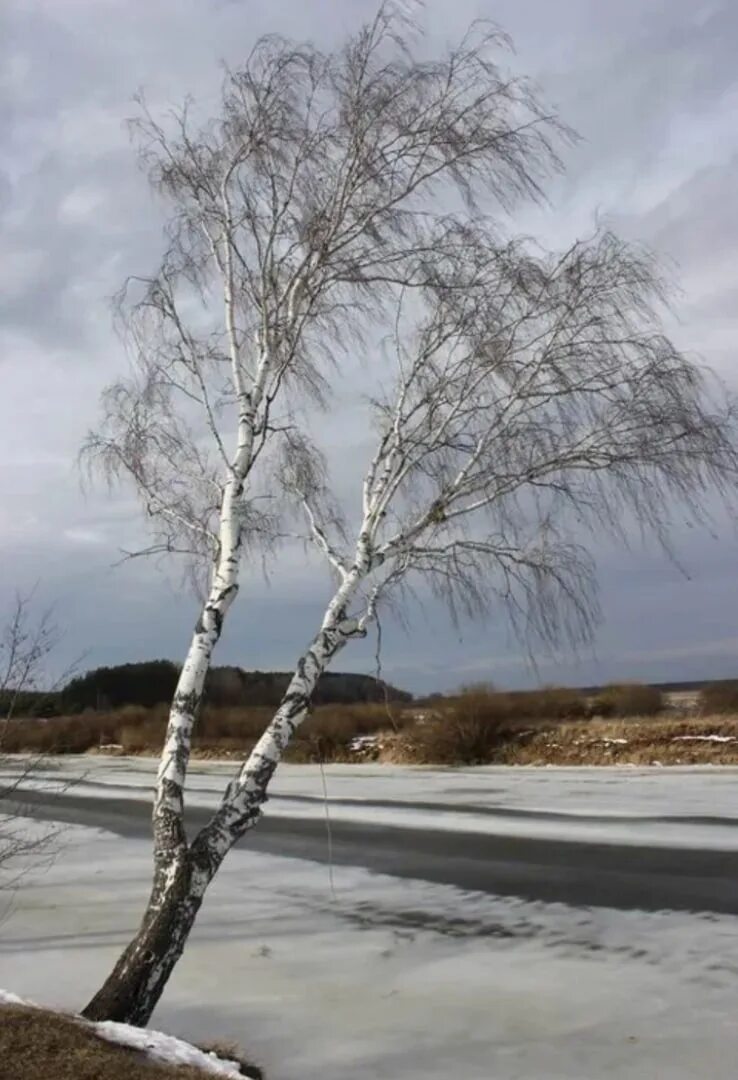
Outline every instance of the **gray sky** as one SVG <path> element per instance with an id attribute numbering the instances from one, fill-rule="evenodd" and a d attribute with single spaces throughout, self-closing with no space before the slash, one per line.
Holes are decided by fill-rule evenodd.
<path id="1" fill-rule="evenodd" d="M 183 654 L 196 611 L 174 573 L 139 561 L 111 571 L 117 552 L 140 532 L 135 505 L 126 493 L 81 492 L 74 455 L 95 416 L 99 391 L 126 364 L 110 325 L 109 298 L 127 274 L 151 270 L 160 248 L 161 215 L 135 163 L 123 125 L 135 91 L 142 86 L 154 108 L 179 102 L 187 92 L 207 102 L 218 88 L 220 59 L 237 64 L 260 33 L 275 31 L 329 45 L 373 11 L 368 0 L 3 0 L 0 32 L 0 606 L 14 590 L 40 581 L 39 596 L 57 603 L 68 655 L 88 650 L 88 665 Z M 738 7 L 734 0 L 619 0 L 429 0 L 424 19 L 438 42 L 456 37 L 475 16 L 491 17 L 514 37 L 519 68 L 533 76 L 584 140 L 567 155 L 568 175 L 552 187 L 550 208 L 521 210 L 514 223 L 556 245 L 591 227 L 595 212 L 611 218 L 626 235 L 644 239 L 676 264 L 683 292 L 672 331 L 681 345 L 697 352 L 733 386 L 738 380 L 733 352 L 738 333 Z M 738 673 L 738 539 L 721 516 L 705 531 L 676 526 L 675 543 L 684 572 L 638 541 L 626 552 L 606 542 L 597 551 L 605 621 L 592 648 L 578 657 L 542 658 L 536 675 L 499 618 L 457 632 L 434 604 L 413 611 L 410 632 L 386 626 L 383 673 L 399 684 L 420 692 L 490 678 L 508 687 L 543 680 L 586 683 L 612 678 L 700 678 Z M 248 667 L 289 667 L 314 628 L 330 584 L 288 551 L 266 580 L 260 571 L 249 573 L 217 658 Z M 373 670 L 372 645 L 344 652 L 341 669 Z M 336 425 L 336 451 L 349 435 Z"/>

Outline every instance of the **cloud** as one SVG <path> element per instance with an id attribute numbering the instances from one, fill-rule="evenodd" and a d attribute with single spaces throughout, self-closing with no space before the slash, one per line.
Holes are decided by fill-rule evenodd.
<path id="1" fill-rule="evenodd" d="M 99 531 L 80 527 L 65 529 L 62 534 L 63 538 L 71 543 L 86 546 L 96 546 L 106 543 L 106 537 Z"/>
<path id="2" fill-rule="evenodd" d="M 89 663 L 147 655 L 180 656 L 195 614 L 176 577 L 139 562 L 110 572 L 121 548 L 140 541 L 143 527 L 129 493 L 81 492 L 74 462 L 79 442 L 95 417 L 99 391 L 126 363 L 111 327 L 109 298 L 128 274 L 148 271 L 161 246 L 162 209 L 150 194 L 130 147 L 124 124 L 134 91 L 144 86 L 155 110 L 192 93 L 210 110 L 220 77 L 219 59 L 237 64 L 261 32 L 276 31 L 330 45 L 374 10 L 374 0 L 275 0 L 269 5 L 180 0 L 144 5 L 118 0 L 5 0 L 0 48 L 0 228 L 4 252 L 0 274 L 0 558 L 0 600 L 13 585 L 40 579 L 49 593 L 63 599 L 72 654 L 92 644 Z M 430 0 L 423 16 L 437 46 L 458 35 L 472 17 L 491 13 L 515 38 L 518 53 L 510 62 L 531 74 L 584 138 L 567 156 L 568 175 L 552 185 L 550 206 L 520 210 L 511 224 L 557 245 L 590 228 L 597 211 L 676 262 L 683 288 L 673 329 L 681 344 L 698 352 L 735 384 L 734 350 L 738 332 L 738 150 L 737 101 L 738 8 L 732 0 L 594 4 L 589 0 L 497 0 L 493 6 L 477 0 Z M 695 580 L 689 584 L 654 554 L 598 549 L 606 619 L 595 654 L 561 665 L 540 666 L 554 678 L 593 682 L 597 673 L 633 668 L 672 673 L 714 669 L 728 661 L 738 604 L 734 537 L 722 523 L 718 540 L 677 532 Z M 286 549 L 267 582 L 258 566 L 246 574 L 243 603 L 230 622 L 221 658 L 247 664 L 288 666 L 311 634 L 329 583 L 316 569 L 305 573 L 300 550 Z M 460 641 L 440 608 L 432 603 L 414 613 L 411 636 L 390 625 L 386 630 L 386 668 L 421 689 L 453 685 L 471 674 L 524 681 L 534 678 L 496 612 L 487 628 L 469 627 Z M 354 445 L 361 409 L 322 421 L 341 492 L 348 492 L 360 449 Z M 371 645 L 344 656 L 344 665 L 372 667 Z"/>

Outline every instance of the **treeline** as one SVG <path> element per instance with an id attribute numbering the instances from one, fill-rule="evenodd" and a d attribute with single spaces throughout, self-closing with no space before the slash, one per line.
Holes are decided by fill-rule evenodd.
<path id="1" fill-rule="evenodd" d="M 0 696 L 0 716 L 6 715 L 11 707 L 14 715 L 46 717 L 73 715 L 88 710 L 106 712 L 132 705 L 150 708 L 170 701 L 174 692 L 180 668 L 170 660 L 154 660 L 145 662 L 99 667 L 69 681 L 61 690 L 54 692 L 26 692 L 14 696 L 10 691 Z M 212 667 L 206 685 L 206 704 L 215 707 L 274 707 L 279 703 L 288 685 L 290 674 L 285 672 L 246 671 L 234 666 Z M 413 696 L 366 674 L 327 672 L 320 678 L 314 699 L 315 705 L 410 701 Z"/>
<path id="2" fill-rule="evenodd" d="M 533 691 L 506 692 L 472 688 L 424 707 L 418 703 L 319 704 L 298 728 L 287 750 L 286 760 L 296 763 L 375 761 L 432 765 L 525 764 L 643 764 L 734 763 L 738 758 L 738 682 L 725 682 L 704 688 L 690 716 L 670 708 L 656 688 L 626 683 L 602 688 L 595 699 L 568 688 L 551 687 Z M 2 727 L 3 753 L 65 754 L 101 750 L 115 754 L 159 754 L 165 737 L 169 705 L 164 702 L 151 706 L 129 704 L 107 712 L 90 709 L 50 721 L 23 716 Z M 202 756 L 243 758 L 251 751 L 273 715 L 273 706 L 227 706 L 207 704 L 193 733 L 193 754 Z"/>

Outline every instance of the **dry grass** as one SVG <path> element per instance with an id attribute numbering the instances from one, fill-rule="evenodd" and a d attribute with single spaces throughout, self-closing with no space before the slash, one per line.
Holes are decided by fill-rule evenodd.
<path id="1" fill-rule="evenodd" d="M 553 731 L 535 733 L 518 746 L 509 748 L 508 761 L 515 764 L 604 765 L 621 764 L 648 765 L 657 763 L 663 765 L 692 764 L 738 764 L 738 717 L 719 716 L 678 719 L 663 717 L 644 717 L 618 721 L 594 721 L 587 724 L 566 724 Z M 709 742 L 711 736 L 733 739 L 729 742 Z"/>
<path id="2" fill-rule="evenodd" d="M 0 1076 L 9 1080 L 202 1080 L 213 1075 L 191 1066 L 174 1066 L 152 1061 L 139 1052 L 104 1040 L 73 1018 L 49 1011 L 25 1006 L 3 1005 L 0 1009 Z M 260 1071 L 253 1066 L 244 1075 L 260 1077 Z"/>
<path id="3" fill-rule="evenodd" d="M 77 716 L 57 718 L 51 721 L 24 718 L 14 720 L 4 732 L 3 749 L 6 753 L 26 752 L 55 754 L 82 753 L 112 745 L 129 754 L 158 754 L 164 741 L 168 710 L 164 705 L 147 708 L 132 705 L 110 713 L 90 711 Z M 337 761 L 351 760 L 350 743 L 358 735 L 372 734 L 405 725 L 410 721 L 398 708 L 382 704 L 361 703 L 354 705 L 319 705 L 300 728 L 289 750 L 288 760 L 299 762 Z M 206 707 L 196 727 L 193 739 L 193 755 L 198 756 L 243 756 L 251 750 L 273 716 L 274 710 L 267 707 Z"/>
<path id="4" fill-rule="evenodd" d="M 486 759 L 487 763 L 514 765 L 619 765 L 734 764 L 738 763 L 738 717 L 715 716 L 696 719 L 676 719 L 665 717 L 646 717 L 615 721 L 595 721 L 512 728 L 503 731 Z M 387 747 L 386 760 L 411 762 L 426 760 L 407 735 Z M 726 738 L 731 742 L 710 741 L 711 736 Z M 465 759 L 460 757 L 446 761 L 461 764 Z"/>
<path id="5" fill-rule="evenodd" d="M 706 688 L 692 715 L 666 711 L 660 691 L 637 683 L 609 686 L 591 701 L 577 690 L 552 687 L 537 691 L 503 692 L 474 687 L 452 698 L 443 698 L 425 707 L 372 704 L 319 706 L 297 731 L 285 758 L 294 763 L 385 761 L 424 764 L 539 764 L 678 763 L 738 763 L 738 743 L 701 741 L 694 736 L 735 735 L 738 722 L 738 683 L 723 683 Z M 132 706 L 111 713 L 91 713 L 45 721 L 20 718 L 9 725 L 4 735 L 4 752 L 81 753 L 110 743 L 122 748 L 117 752 L 159 754 L 162 745 L 167 715 L 166 705 L 150 709 Z M 193 756 L 204 758 L 241 758 L 249 753 L 274 713 L 269 707 L 207 707 L 194 731 Z M 353 743 L 359 736 L 375 737 L 358 752 Z"/>

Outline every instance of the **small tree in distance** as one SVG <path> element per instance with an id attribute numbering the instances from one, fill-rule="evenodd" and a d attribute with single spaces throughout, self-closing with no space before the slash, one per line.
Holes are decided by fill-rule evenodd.
<path id="1" fill-rule="evenodd" d="M 538 193 L 541 180 L 558 165 L 553 143 L 567 132 L 520 80 L 506 77 L 488 56 L 501 37 L 478 26 L 441 61 L 414 60 L 405 21 L 389 5 L 332 57 L 276 39 L 261 41 L 243 69 L 227 75 L 220 121 L 193 135 L 183 114 L 173 143 L 149 116 L 140 127 L 156 179 L 175 204 L 171 250 L 130 315 L 138 374 L 107 394 L 104 430 L 89 444 L 113 473 L 131 476 L 159 530 L 156 549 L 209 553 L 210 587 L 174 699 L 158 780 L 154 812 L 154 882 L 141 927 L 85 1013 L 90 1018 L 146 1022 L 187 940 L 205 891 L 230 847 L 257 823 L 272 775 L 311 701 L 319 676 L 352 640 L 365 635 L 380 605 L 417 581 L 429 582 L 457 614 L 504 610 L 544 639 L 587 638 L 595 615 L 592 568 L 581 529 L 616 532 L 626 511 L 661 534 L 673 499 L 695 510 L 706 486 L 723 488 L 736 473 L 731 414 L 710 404 L 703 375 L 663 334 L 657 312 L 664 290 L 652 258 L 603 231 L 555 256 L 501 233 L 491 209 Z M 213 820 L 189 843 L 185 832 L 184 791 L 191 738 L 212 653 L 236 591 L 243 544 L 276 528 L 255 497 L 256 467 L 264 468 L 298 513 L 335 580 L 335 591 L 264 735 L 228 786 Z M 330 370 L 320 359 L 362 349 L 373 324 L 391 328 L 371 410 L 376 439 L 351 516 L 338 514 L 323 456 L 290 410 L 291 393 L 326 394 Z M 215 276 L 224 306 L 217 326 L 209 306 Z M 198 296 L 205 306 L 198 319 L 184 320 Z"/>
<path id="2" fill-rule="evenodd" d="M 55 830 L 31 833 L 26 822 L 20 820 L 14 805 L 14 797 L 37 766 L 37 760 L 20 761 L 6 757 L 8 731 L 20 706 L 26 708 L 28 697 L 42 699 L 40 685 L 48 680 L 47 662 L 60 642 L 60 633 L 49 608 L 38 613 L 34 610 L 34 591 L 16 594 L 0 627 L 0 805 L 0 890 L 10 887 L 27 866 L 29 857 L 47 852 Z M 74 668 L 69 668 L 61 678 L 71 673 Z"/>

